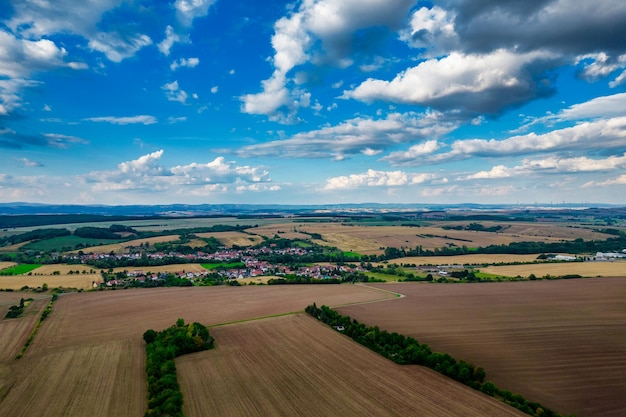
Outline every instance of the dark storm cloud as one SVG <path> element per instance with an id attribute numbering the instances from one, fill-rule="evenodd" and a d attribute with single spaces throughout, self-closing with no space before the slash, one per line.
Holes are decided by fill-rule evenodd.
<path id="1" fill-rule="evenodd" d="M 544 49 L 579 55 L 598 52 L 605 52 L 609 54 L 623 54 L 626 50 L 626 2 L 619 0 L 582 1 L 578 0 L 537 0 L 529 1 L 507 0 L 480 0 L 460 1 L 455 0 L 447 2 L 448 9 L 456 11 L 455 28 L 465 52 L 484 52 L 499 48 L 514 48 L 520 51 Z"/>

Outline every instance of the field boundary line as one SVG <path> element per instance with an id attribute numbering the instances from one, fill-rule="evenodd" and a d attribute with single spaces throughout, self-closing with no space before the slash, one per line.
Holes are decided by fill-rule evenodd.
<path id="1" fill-rule="evenodd" d="M 208 328 L 212 328 L 242 323 L 260 320 L 280 317 L 302 313 L 304 313 L 304 309 L 300 311 L 295 311 L 283 313 L 276 314 L 267 316 L 263 316 L 245 319 L 238 320 L 210 325 L 205 326 Z"/>
<path id="2" fill-rule="evenodd" d="M 227 322 L 219 323 L 211 325 L 207 325 L 207 328 L 213 328 L 235 324 L 280 317 L 298 314 L 305 313 L 305 309 L 302 310 L 289 312 L 251 318 L 238 320 Z M 345 307 L 348 306 L 388 301 L 406 297 L 406 295 L 388 290 L 383 289 L 369 286 L 361 284 L 354 284 L 356 285 L 360 285 L 367 288 L 392 294 L 396 297 L 389 299 L 382 299 L 348 303 L 346 304 L 336 305 L 331 308 Z"/>
<path id="3" fill-rule="evenodd" d="M 380 291 L 391 294 L 395 296 L 394 298 L 388 298 L 375 300 L 365 301 L 354 302 L 338 305 L 333 306 L 332 308 L 346 307 L 349 306 L 360 305 L 373 303 L 384 302 L 400 299 L 406 297 L 406 295 L 396 292 L 389 290 L 384 289 L 370 286 L 366 284 L 354 284 L 364 287 L 378 291 Z"/>

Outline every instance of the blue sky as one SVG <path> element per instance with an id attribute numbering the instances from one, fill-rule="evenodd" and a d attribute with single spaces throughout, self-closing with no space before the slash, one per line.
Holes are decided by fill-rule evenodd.
<path id="1" fill-rule="evenodd" d="M 376 202 L 383 203 L 626 203 L 626 3 L 622 0 L 470 0 L 420 1 L 398 0 L 316 0 L 259 2 L 251 0 L 8 0 L 0 3 L 0 201 L 84 204 L 252 203 L 311 204 Z"/>

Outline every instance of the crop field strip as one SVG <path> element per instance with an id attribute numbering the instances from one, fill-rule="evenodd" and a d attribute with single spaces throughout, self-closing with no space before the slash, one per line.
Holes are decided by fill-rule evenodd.
<path id="1" fill-rule="evenodd" d="M 513 277 L 518 276 L 527 277 L 532 274 L 539 278 L 548 275 L 555 277 L 567 275 L 579 275 L 583 277 L 617 277 L 626 275 L 626 260 L 587 262 L 582 263 L 578 262 L 551 263 L 546 264 L 518 265 L 492 266 L 481 268 L 481 272 L 497 275 L 508 276 Z"/>
<path id="2" fill-rule="evenodd" d="M 186 417 L 214 415 L 234 417 L 247 416 L 269 417 L 290 415 L 307 416 L 370 416 L 375 417 L 398 416 L 448 417 L 478 415 L 485 416 L 523 416 L 526 415 L 482 394 L 422 367 L 397 365 L 357 344 L 346 337 L 302 314 L 229 325 L 212 329 L 211 333 L 216 339 L 217 349 L 179 358 L 176 362 L 182 390 L 186 399 L 183 407 Z"/>
<path id="3" fill-rule="evenodd" d="M 0 288 L 5 289 L 19 290 L 25 286 L 33 288 L 43 287 L 43 284 L 47 284 L 50 288 L 61 287 L 65 288 L 88 289 L 92 288 L 93 281 L 99 283 L 103 281 L 99 273 L 96 275 L 84 274 L 38 275 L 0 276 Z"/>
<path id="4" fill-rule="evenodd" d="M 465 255 L 445 256 L 439 256 L 407 257 L 389 260 L 388 263 L 399 264 L 434 265 L 479 265 L 486 264 L 513 263 L 517 262 L 526 263 L 537 261 L 537 254 L 524 254 L 520 255 L 514 254 L 469 254 Z"/>
<path id="5" fill-rule="evenodd" d="M 500 387 L 520 394 L 529 400 L 539 402 L 566 415 L 572 413 L 580 417 L 622 417 L 626 408 L 626 331 L 626 303 L 626 278 L 595 278 L 571 280 L 439 285 L 425 284 L 369 284 L 403 293 L 406 297 L 387 303 L 375 303 L 337 308 L 338 311 L 368 325 L 414 337 L 421 343 L 426 343 L 435 351 L 443 352 L 485 368 L 488 379 Z"/>

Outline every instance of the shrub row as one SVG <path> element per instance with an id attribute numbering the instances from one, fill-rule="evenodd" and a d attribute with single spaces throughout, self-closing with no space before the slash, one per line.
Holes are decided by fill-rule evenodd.
<path id="1" fill-rule="evenodd" d="M 210 336 L 207 328 L 199 323 L 185 324 L 183 319 L 178 319 L 175 325 L 158 333 L 151 329 L 146 331 L 143 336 L 146 346 L 146 370 L 148 382 L 148 410 L 143 417 L 182 417 L 183 396 L 177 379 L 174 359 L 179 356 L 212 348 L 215 340 Z"/>
<path id="2" fill-rule="evenodd" d="M 42 324 L 45 319 L 49 316 L 52 311 L 52 307 L 58 298 L 58 294 L 53 292 L 51 300 L 48 304 L 45 309 L 42 313 L 35 327 L 29 336 L 24 345 L 16 357 L 16 359 L 22 358 L 28 348 L 34 339 L 35 336 Z"/>
<path id="3" fill-rule="evenodd" d="M 448 354 L 433 352 L 428 345 L 419 343 L 416 339 L 399 334 L 395 332 L 390 333 L 375 326 L 371 327 L 352 319 L 348 316 L 344 316 L 326 306 L 318 308 L 315 303 L 305 308 L 307 313 L 350 337 L 357 342 L 399 364 L 415 364 L 425 366 L 506 403 L 532 416 L 555 417 L 562 417 L 562 415 L 542 406 L 538 403 L 529 401 L 521 396 L 499 388 L 490 381 L 485 381 L 486 374 L 483 368 L 475 366 L 462 360 L 458 361 Z"/>

